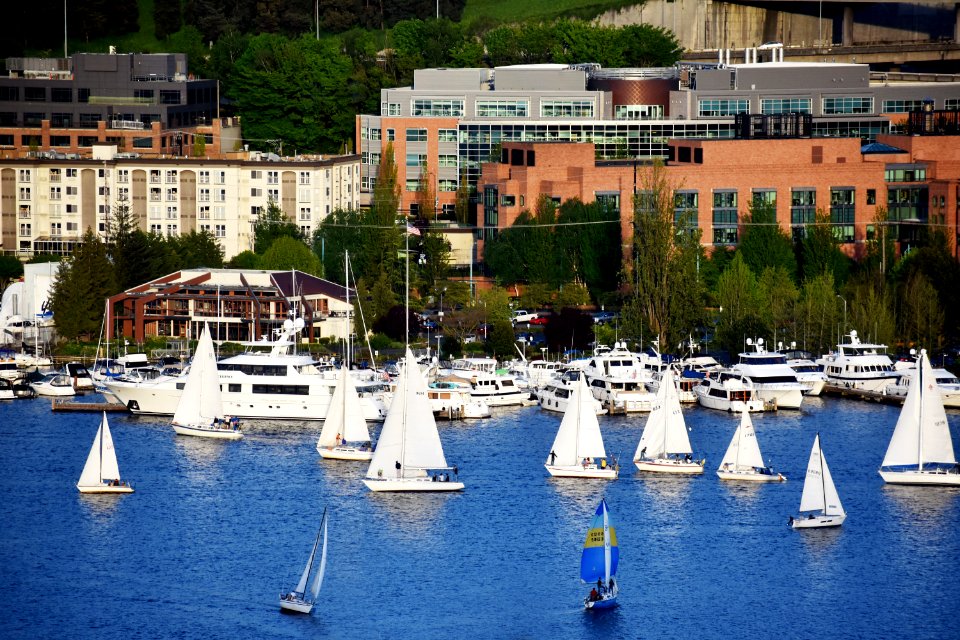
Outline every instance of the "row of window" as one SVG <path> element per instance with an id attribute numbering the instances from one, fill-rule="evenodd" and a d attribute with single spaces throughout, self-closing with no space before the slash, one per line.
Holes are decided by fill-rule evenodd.
<path id="1" fill-rule="evenodd" d="M 594 118 L 596 114 L 596 102 L 593 98 L 579 99 L 540 99 L 540 118 Z M 475 117 L 504 118 L 527 118 L 530 114 L 530 101 L 521 99 L 484 99 L 475 101 Z M 436 99 L 424 98 L 411 100 L 410 109 L 411 115 L 415 117 L 465 117 L 464 99 Z M 381 116 L 401 116 L 401 104 L 385 102 L 381 106 Z"/>
<path id="2" fill-rule="evenodd" d="M 19 86 L 0 86 L 0 102 L 17 102 L 21 100 L 21 94 L 24 102 L 41 102 L 70 103 L 74 102 L 73 87 L 24 86 L 22 93 Z M 150 89 L 134 89 L 132 97 L 136 102 L 143 104 L 169 104 L 174 105 L 181 104 L 181 91 L 174 89 L 161 89 L 157 91 Z M 90 103 L 91 88 L 77 88 L 76 103 Z M 117 101 L 123 100 L 122 96 L 113 99 Z"/>
<path id="3" fill-rule="evenodd" d="M 157 184 L 163 182 L 170 184 L 178 184 L 178 170 L 168 170 L 150 169 L 148 180 L 150 184 Z M 210 184 L 212 178 L 214 184 L 226 184 L 226 171 L 199 170 L 197 174 L 197 181 L 201 184 Z M 60 182 L 63 177 L 75 180 L 78 176 L 78 169 L 74 168 L 61 169 L 52 167 L 49 171 L 49 182 Z M 266 173 L 266 184 L 279 184 L 280 171 L 271 171 L 251 170 L 250 175 L 251 180 L 258 180 L 263 178 L 262 174 Z M 131 179 L 131 169 L 117 169 L 117 183 L 129 183 Z M 29 169 L 19 169 L 18 174 L 18 182 L 31 182 L 33 177 L 33 171 Z M 298 175 L 298 184 L 305 186 L 311 184 L 311 173 L 302 171 Z M 98 177 L 109 177 L 109 169 L 105 175 L 101 168 L 98 172 Z M 326 179 L 330 181 L 330 170 L 326 169 Z M 354 167 L 354 173 L 359 173 L 359 167 Z M 327 186 L 327 196 L 331 189 Z"/>
<path id="4" fill-rule="evenodd" d="M 822 114 L 827 115 L 874 115 L 874 98 L 863 96 L 849 96 L 847 97 L 822 97 Z M 750 108 L 749 99 L 739 98 L 737 99 L 701 99 L 698 104 L 699 117 L 707 118 L 714 117 L 729 117 L 741 113 L 748 113 Z M 761 113 L 766 114 L 801 113 L 812 113 L 812 98 L 792 97 L 790 98 L 761 98 Z M 887 99 L 882 101 L 881 113 L 905 113 L 922 109 L 924 104 L 923 99 Z M 960 109 L 960 98 L 950 98 L 945 100 L 945 109 Z"/>

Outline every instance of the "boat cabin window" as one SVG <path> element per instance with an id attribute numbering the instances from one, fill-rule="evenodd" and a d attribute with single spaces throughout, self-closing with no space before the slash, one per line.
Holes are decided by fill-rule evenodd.
<path id="1" fill-rule="evenodd" d="M 501 386 L 504 387 L 514 386 L 514 384 L 512 380 L 507 379 L 503 379 L 502 381 L 501 379 Z"/>
<path id="2" fill-rule="evenodd" d="M 276 385 L 256 384 L 251 386 L 253 394 L 272 394 L 295 395 L 309 395 L 309 385 Z"/>
<path id="3" fill-rule="evenodd" d="M 228 384 L 228 391 L 234 393 L 240 393 L 241 389 L 241 385 L 240 384 L 236 384 L 230 383 L 232 384 Z"/>
<path id="4" fill-rule="evenodd" d="M 243 364 L 239 363 L 222 363 L 218 365 L 218 369 L 222 371 L 236 371 L 247 375 L 276 376 L 284 376 L 288 374 L 286 365 Z"/>

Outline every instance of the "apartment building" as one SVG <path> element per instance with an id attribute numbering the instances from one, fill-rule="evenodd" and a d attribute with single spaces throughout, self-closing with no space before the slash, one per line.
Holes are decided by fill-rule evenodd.
<path id="1" fill-rule="evenodd" d="M 871 144 L 856 138 L 802 138 L 669 141 L 665 175 L 673 188 L 677 224 L 694 223 L 702 232 L 702 243 L 709 248 L 736 246 L 752 201 L 773 205 L 782 230 L 801 238 L 819 210 L 829 213 L 834 232 L 846 254 L 861 258 L 868 242 L 881 234 L 902 253 L 920 241 L 924 228 L 944 230 L 957 256 L 960 215 L 960 132 L 955 112 L 941 112 L 953 130 L 947 135 L 881 135 Z M 619 212 L 625 255 L 630 256 L 635 193 L 641 196 L 647 190 L 649 163 L 630 160 L 597 160 L 591 144 L 553 143 L 510 143 L 503 145 L 501 162 L 484 165 L 480 184 L 482 197 L 481 236 L 485 238 L 511 225 L 523 210 L 532 208 L 542 194 L 558 203 L 575 197 L 585 202 L 602 202 Z M 879 209 L 887 211 L 884 223 L 877 220 Z"/>
<path id="2" fill-rule="evenodd" d="M 26 258 L 38 253 L 69 254 L 89 227 L 105 238 L 108 220 L 118 204 L 126 204 L 141 231 L 171 236 L 204 231 L 211 233 L 223 247 L 226 259 L 253 247 L 253 223 L 273 200 L 309 237 L 326 215 L 339 208 L 356 208 L 359 204 L 360 158 L 355 155 L 324 157 L 307 155 L 284 159 L 271 154 L 237 153 L 232 159 L 157 158 L 118 153 L 114 145 L 95 145 L 93 157 L 0 159 L 0 242 L 3 252 Z"/>
<path id="3" fill-rule="evenodd" d="M 152 54 L 114 53 L 107 54 L 79 53 L 67 58 L 6 58 L 7 75 L 0 78 L 0 157 L 15 157 L 45 153 L 91 155 L 93 145 L 106 142 L 116 144 L 121 150 L 146 155 L 189 155 L 198 137 L 203 137 L 204 155 L 217 156 L 232 149 L 239 136 L 238 120 L 220 117 L 218 83 L 213 80 L 196 79 L 188 73 L 188 60 L 185 54 Z"/>
<path id="4" fill-rule="evenodd" d="M 415 72 L 413 86 L 382 90 L 380 115 L 357 115 L 356 146 L 361 156 L 361 191 L 367 199 L 372 191 L 382 152 L 388 141 L 393 143 L 404 210 L 417 214 L 417 192 L 427 180 L 435 192 L 442 215 L 452 212 L 457 186 L 463 178 L 475 189 L 483 162 L 498 160 L 501 145 L 510 142 L 559 141 L 592 143 L 598 159 L 668 157 L 668 140 L 736 138 L 736 114 L 750 113 L 774 116 L 792 113 L 809 115 L 809 129 L 796 135 L 830 138 L 851 136 L 868 142 L 896 129 L 910 111 L 917 109 L 928 99 L 937 110 L 957 109 L 960 104 L 960 84 L 954 76 L 938 81 L 893 82 L 888 75 L 871 74 L 866 64 L 784 62 L 781 48 L 764 51 L 746 50 L 743 64 L 730 64 L 728 51 L 714 64 L 684 64 L 665 69 L 603 69 L 596 65 L 527 65 L 481 69 L 425 69 Z"/>

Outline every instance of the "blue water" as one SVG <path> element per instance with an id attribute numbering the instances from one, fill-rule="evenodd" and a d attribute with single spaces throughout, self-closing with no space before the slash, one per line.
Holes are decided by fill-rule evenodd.
<path id="1" fill-rule="evenodd" d="M 83 497 L 74 488 L 97 427 L 99 415 L 51 413 L 45 400 L 0 403 L 0 638 L 143 638 L 572 638 L 761 637 L 793 638 L 960 637 L 960 489 L 886 487 L 877 474 L 899 408 L 831 398 L 810 400 L 803 410 L 755 417 L 762 452 L 789 482 L 755 487 L 720 482 L 713 473 L 736 426 L 736 417 L 699 408 L 685 409 L 694 449 L 708 460 L 703 477 L 671 478 L 639 474 L 628 464 L 617 481 L 551 480 L 542 466 L 561 418 L 534 408 L 501 410 L 489 421 L 439 424 L 448 460 L 459 465 L 468 489 L 460 495 L 372 495 L 360 482 L 365 465 L 321 461 L 314 448 L 317 426 L 250 424 L 244 441 L 228 443 L 176 436 L 164 422 L 114 414 L 110 418 L 122 471 L 138 490 L 134 495 Z M 580 546 L 601 495 L 607 498 L 620 538 L 620 608 L 602 614 L 583 612 L 579 602 L 589 589 L 578 580 Z M 789 529 L 787 519 L 798 507 L 806 461 L 817 430 L 849 518 L 840 529 L 800 532 Z M 312 544 L 324 505 L 330 508 L 329 563 L 320 601 L 312 616 L 281 615 L 276 594 L 294 584 Z M 601 423 L 608 451 L 632 458 L 645 417 L 602 417 Z M 960 413 L 949 414 L 954 440 L 960 444 Z"/>

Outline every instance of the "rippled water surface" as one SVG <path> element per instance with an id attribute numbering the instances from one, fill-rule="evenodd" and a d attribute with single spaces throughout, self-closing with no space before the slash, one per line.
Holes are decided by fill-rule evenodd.
<path id="1" fill-rule="evenodd" d="M 563 638 L 768 637 L 789 638 L 960 637 L 960 489 L 886 487 L 876 473 L 900 409 L 831 398 L 808 400 L 803 410 L 754 418 L 763 455 L 790 479 L 784 484 L 751 486 L 723 483 L 713 474 L 736 426 L 736 417 L 700 408 L 684 409 L 695 451 L 706 456 L 708 473 L 696 478 L 654 477 L 626 465 L 617 481 L 553 480 L 542 467 L 561 417 L 533 408 L 499 410 L 491 421 L 439 423 L 448 460 L 459 465 L 468 489 L 460 495 L 373 495 L 362 485 L 363 464 L 321 461 L 314 448 L 319 426 L 296 424 L 249 424 L 243 442 L 216 442 L 176 436 L 165 422 L 116 414 L 109 416 L 122 471 L 136 486 L 135 495 L 84 497 L 74 489 L 99 421 L 99 415 L 51 413 L 47 400 L 0 403 L 0 637 L 141 638 Z M 587 590 L 578 580 L 580 548 L 590 517 L 604 495 L 617 523 L 621 557 L 621 607 L 601 614 L 583 612 L 579 602 Z M 798 508 L 806 462 L 817 430 L 849 518 L 841 529 L 797 532 L 786 525 Z M 329 564 L 319 603 L 311 617 L 279 614 L 277 593 L 296 582 L 326 505 L 330 510 Z M 607 451 L 632 458 L 645 417 L 601 417 Z M 960 413 L 949 413 L 954 440 L 960 445 Z"/>

